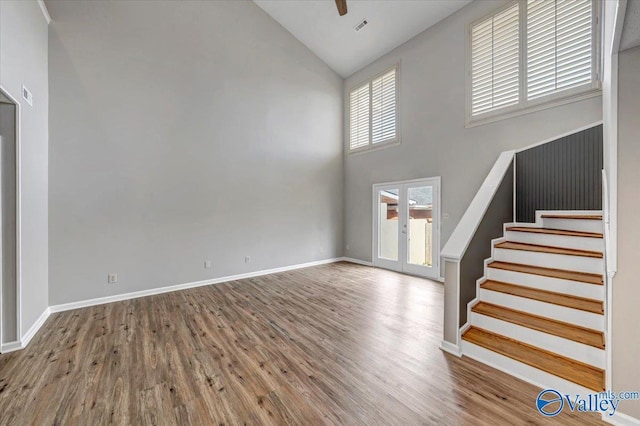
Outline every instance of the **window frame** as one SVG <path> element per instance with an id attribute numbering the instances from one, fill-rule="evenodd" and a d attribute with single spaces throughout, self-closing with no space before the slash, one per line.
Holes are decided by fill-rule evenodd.
<path id="1" fill-rule="evenodd" d="M 355 154 L 373 151 L 401 144 L 400 131 L 400 83 L 400 62 L 397 62 L 392 65 L 386 67 L 381 71 L 376 73 L 347 87 L 345 91 L 346 119 L 346 152 L 349 154 Z M 374 144 L 372 141 L 373 136 L 372 127 L 372 121 L 373 113 L 372 102 L 373 98 L 371 85 L 373 81 L 393 70 L 395 70 L 395 106 L 396 110 L 395 125 L 395 138 L 390 140 Z M 367 145 L 351 149 L 351 107 L 350 96 L 352 91 L 365 85 L 369 85 L 369 140 Z"/>
<path id="2" fill-rule="evenodd" d="M 592 30 L 592 78 L 590 82 L 576 87 L 548 94 L 532 100 L 527 100 L 527 24 L 526 20 L 527 0 L 513 0 L 469 23 L 466 28 L 465 59 L 465 127 L 472 127 L 522 115 L 594 97 L 601 95 L 601 75 L 602 63 L 600 55 L 601 51 L 602 2 L 598 0 L 592 0 L 594 4 L 592 15 L 593 23 Z M 472 80 L 471 76 L 472 36 L 472 28 L 479 23 L 490 18 L 511 7 L 519 3 L 519 99 L 517 104 L 495 109 L 472 116 Z"/>

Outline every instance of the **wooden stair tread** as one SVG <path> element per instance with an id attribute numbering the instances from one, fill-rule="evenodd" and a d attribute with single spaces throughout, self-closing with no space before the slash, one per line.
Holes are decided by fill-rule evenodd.
<path id="1" fill-rule="evenodd" d="M 605 383 L 605 374 L 604 370 L 586 364 L 543 349 L 539 348 L 472 326 L 461 336 L 464 340 L 515 360 L 595 391 L 603 391 Z"/>
<path id="2" fill-rule="evenodd" d="M 506 227 L 507 231 L 525 232 L 532 233 L 549 234 L 554 235 L 573 236 L 577 237 L 598 238 L 603 238 L 603 234 L 601 233 L 562 230 L 546 228 L 538 228 L 520 227 L 514 226 L 516 227 Z"/>
<path id="3" fill-rule="evenodd" d="M 600 349 L 605 349 L 604 333 L 599 331 L 590 329 L 572 324 L 559 321 L 500 306 L 485 302 L 479 302 L 472 307 L 471 311 L 542 332 L 591 346 Z"/>
<path id="4" fill-rule="evenodd" d="M 509 241 L 505 241 L 495 245 L 496 248 L 517 250 L 524 251 L 529 251 L 543 253 L 567 255 L 595 258 L 603 258 L 602 252 L 590 251 L 565 248 L 523 243 Z"/>
<path id="5" fill-rule="evenodd" d="M 544 214 L 540 217 L 544 218 L 555 219 L 573 219 L 594 220 L 602 220 L 602 215 L 573 215 L 551 214 Z"/>
<path id="6" fill-rule="evenodd" d="M 487 266 L 491 268 L 506 270 L 517 272 L 543 276 L 568 280 L 598 285 L 603 285 L 603 277 L 601 274 L 597 274 L 559 269 L 546 268 L 537 266 L 527 265 L 506 262 L 494 261 Z"/>
<path id="7" fill-rule="evenodd" d="M 560 293 L 507 283 L 491 280 L 487 280 L 479 286 L 484 289 L 548 303 L 602 315 L 604 314 L 603 302 L 598 300 L 590 299 L 572 295 Z"/>

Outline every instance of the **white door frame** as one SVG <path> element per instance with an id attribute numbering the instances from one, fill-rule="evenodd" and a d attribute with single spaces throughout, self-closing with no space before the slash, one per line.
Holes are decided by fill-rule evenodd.
<path id="1" fill-rule="evenodd" d="M 441 176 L 434 177 L 374 184 L 372 188 L 372 261 L 374 266 L 414 275 L 421 276 L 436 280 L 440 280 L 440 265 L 441 197 Z M 409 264 L 406 258 L 408 242 L 408 238 L 401 237 L 402 229 L 408 222 L 408 211 L 406 203 L 399 201 L 407 198 L 407 191 L 410 186 L 433 186 L 433 205 L 432 214 L 434 226 L 432 239 L 432 267 L 428 268 Z M 378 210 L 379 206 L 378 191 L 386 189 L 398 189 L 399 193 L 398 250 L 398 262 L 379 258 L 378 253 Z"/>

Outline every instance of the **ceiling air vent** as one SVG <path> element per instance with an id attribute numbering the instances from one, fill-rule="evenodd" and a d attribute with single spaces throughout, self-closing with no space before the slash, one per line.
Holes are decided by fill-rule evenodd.
<path id="1" fill-rule="evenodd" d="M 366 19 L 364 19 L 354 27 L 355 31 L 359 31 L 365 26 L 369 23 L 368 22 Z"/>

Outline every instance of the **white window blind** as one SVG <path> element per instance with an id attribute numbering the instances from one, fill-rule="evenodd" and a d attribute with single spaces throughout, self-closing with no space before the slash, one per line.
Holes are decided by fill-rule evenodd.
<path id="1" fill-rule="evenodd" d="M 598 33 L 598 11 L 595 0 L 515 0 L 491 15 L 472 24 L 469 34 L 469 47 L 467 91 L 469 102 L 467 106 L 467 122 L 514 112 L 550 101 L 561 101 L 565 98 L 598 89 L 598 46 L 596 37 Z"/>
<path id="2" fill-rule="evenodd" d="M 392 142 L 397 140 L 397 68 L 393 68 L 381 75 L 370 80 L 366 83 L 350 92 L 349 103 L 350 108 L 349 115 L 350 150 L 357 149 L 386 142 Z"/>
<path id="3" fill-rule="evenodd" d="M 471 30 L 471 72 L 472 116 L 494 109 L 517 104 L 519 100 L 519 82 L 520 78 L 519 61 L 519 4 L 516 3 L 506 9 L 487 19 L 474 25 Z"/>
<path id="4" fill-rule="evenodd" d="M 372 143 L 375 144 L 396 139 L 396 70 L 394 69 L 387 73 L 373 80 L 371 84 L 372 102 Z"/>
<path id="5" fill-rule="evenodd" d="M 350 148 L 351 150 L 363 147 L 369 145 L 370 133 L 370 88 L 368 82 L 367 84 L 354 90 L 350 94 Z"/>
<path id="6" fill-rule="evenodd" d="M 527 99 L 535 99 L 562 90 L 590 83 L 593 79 L 592 39 L 593 27 L 592 8 L 594 3 L 590 0 L 529 0 L 527 4 Z"/>

